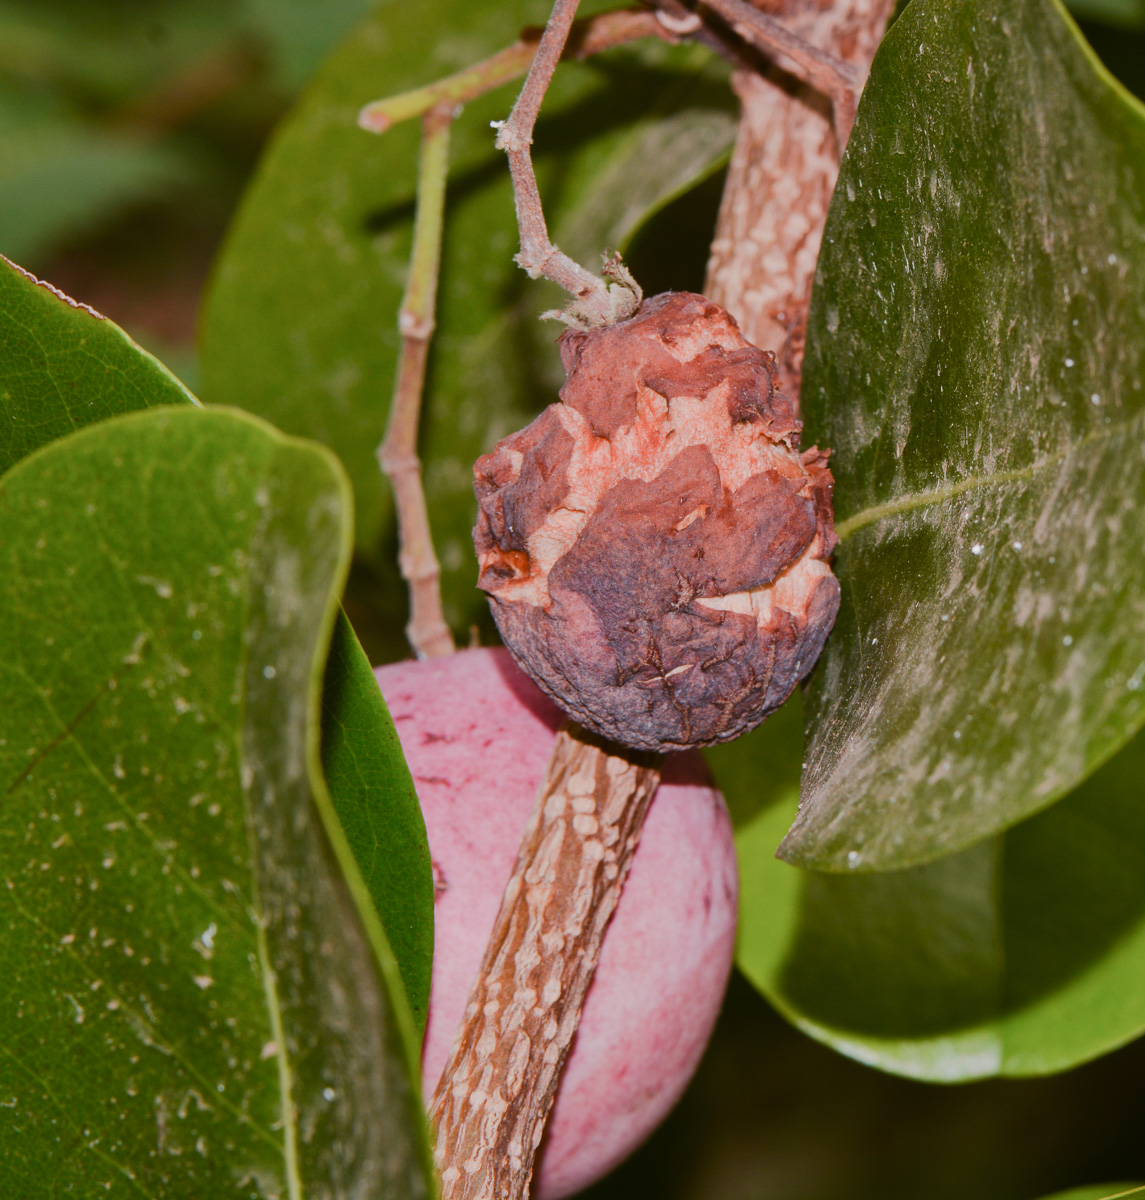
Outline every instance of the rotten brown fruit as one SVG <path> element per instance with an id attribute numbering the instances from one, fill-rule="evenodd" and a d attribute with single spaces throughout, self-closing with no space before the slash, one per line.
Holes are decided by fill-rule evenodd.
<path id="1" fill-rule="evenodd" d="M 662 751 L 726 741 L 752 728 L 781 705 L 812 668 L 837 615 L 840 588 L 827 562 L 836 542 L 832 520 L 832 479 L 824 450 L 798 450 L 801 425 L 779 385 L 773 355 L 748 344 L 725 309 L 693 293 L 666 293 L 647 300 L 629 320 L 588 330 L 566 330 L 559 342 L 567 379 L 560 400 L 474 465 L 479 512 L 474 538 L 480 564 L 479 586 L 487 592 L 501 636 L 518 663 L 574 720 L 603 737 L 638 749 Z"/>

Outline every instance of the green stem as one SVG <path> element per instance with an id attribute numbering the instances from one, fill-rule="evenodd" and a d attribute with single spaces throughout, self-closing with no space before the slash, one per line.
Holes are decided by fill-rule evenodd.
<path id="1" fill-rule="evenodd" d="M 479 63 L 426 86 L 368 104 L 360 111 L 359 122 L 362 128 L 378 133 L 384 132 L 397 123 L 421 116 L 436 107 L 452 110 L 523 75 L 529 70 L 541 40 L 542 29 L 525 29 L 515 43 Z M 636 9 L 618 9 L 575 22 L 563 54 L 565 58 L 583 59 L 601 51 L 648 35 L 673 42 L 673 36 L 649 11 Z"/>
<path id="2" fill-rule="evenodd" d="M 410 589 L 410 619 L 405 632 L 419 659 L 445 655 L 454 651 L 453 637 L 444 619 L 440 588 L 440 568 L 433 546 L 417 444 L 429 346 L 434 329 L 434 317 L 441 250 L 452 112 L 451 106 L 437 106 L 424 114 L 410 271 L 398 323 L 402 339 L 395 386 L 385 439 L 378 451 L 379 465 L 392 484 L 399 523 L 399 564 Z"/>

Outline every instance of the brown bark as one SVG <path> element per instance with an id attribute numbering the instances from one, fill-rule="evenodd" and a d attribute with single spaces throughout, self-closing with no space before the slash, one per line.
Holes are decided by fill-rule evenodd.
<path id="1" fill-rule="evenodd" d="M 708 267 L 706 294 L 734 314 L 749 342 L 775 352 L 784 387 L 797 402 L 801 375 L 804 335 L 813 279 L 828 206 L 838 172 L 840 153 L 829 103 L 776 69 L 763 74 L 741 68 L 733 77 L 733 86 L 741 100 L 742 114 Z M 784 0 L 760 4 L 756 6 L 781 18 L 786 27 L 812 44 L 853 65 L 864 79 L 894 6 L 894 0 Z"/>
<path id="2" fill-rule="evenodd" d="M 650 802 L 660 778 L 658 757 L 627 752 L 566 725 L 560 734 L 499 912 L 461 1027 L 431 1106 L 444 1200 L 519 1200 L 527 1195 L 535 1156 L 599 954 L 604 932 L 617 903 Z"/>

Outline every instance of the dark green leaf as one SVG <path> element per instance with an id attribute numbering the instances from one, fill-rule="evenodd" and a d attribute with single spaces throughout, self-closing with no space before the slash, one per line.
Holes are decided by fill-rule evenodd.
<path id="1" fill-rule="evenodd" d="M 138 347 L 119 327 L 7 261 L 0 259 L 0 475 L 29 453 L 78 428 L 109 417 L 153 406 L 195 402 L 189 392 L 159 362 Z"/>
<path id="2" fill-rule="evenodd" d="M 324 763 L 333 799 L 397 957 L 418 1028 L 424 1029 L 433 946 L 433 885 L 423 822 L 396 736 L 370 669 L 344 616 L 336 625 L 326 675 L 323 705 Z M 30 453 L 76 429 L 122 413 L 160 405 L 197 402 L 162 365 L 135 345 L 117 326 L 0 259 L 0 473 Z"/>
<path id="3" fill-rule="evenodd" d="M 4 532 L 0 578 L 0 846 L 4 940 L 0 1017 L 5 1032 L 0 1164 L 3 1192 L 27 1200 L 64 1194 L 279 1197 L 422 1196 L 431 1190 L 417 1089 L 416 1039 L 394 960 L 331 804 L 319 761 L 320 696 L 326 648 L 350 551 L 349 488 L 333 456 L 234 412 L 172 408 L 114 418 L 56 442 L 12 468 L 0 483 Z"/>
<path id="4" fill-rule="evenodd" d="M 810 692 L 807 766 L 799 815 L 780 852 L 792 861 L 830 870 L 899 868 L 958 850 L 1055 801 L 1119 748 L 1145 719 L 1145 549 L 1140 515 L 1145 497 L 1145 111 L 1109 80 L 1053 0 L 912 0 L 879 52 L 830 211 L 810 319 L 804 393 L 810 439 L 834 448 L 843 607 Z"/>
<path id="5" fill-rule="evenodd" d="M 515 3 L 427 0 L 417 5 L 385 4 L 331 60 L 279 132 L 248 194 L 220 262 L 204 316 L 203 391 L 209 400 L 246 406 L 290 432 L 314 437 L 334 448 L 346 464 L 357 494 L 357 550 L 379 570 L 393 572 L 390 501 L 374 456 L 382 434 L 396 365 L 396 314 L 406 276 L 416 169 L 417 122 L 400 125 L 380 138 L 357 129 L 357 112 L 365 102 L 447 75 L 512 41 L 523 24 L 543 22 L 550 6 L 543 0 Z M 530 283 L 511 260 L 518 242 L 507 168 L 493 144 L 489 122 L 506 116 L 519 85 L 513 84 L 470 105 L 455 126 L 438 320 L 422 441 L 426 484 L 450 623 L 459 630 L 485 618 L 485 603 L 474 587 L 472 461 L 554 398 L 562 377 L 553 343 L 560 327 L 536 322 L 538 312 L 563 302 L 554 288 Z M 559 69 L 536 134 L 537 167 L 551 227 L 561 247 L 592 262 L 610 243 L 623 244 L 644 217 L 703 175 L 726 153 L 734 128 L 725 68 L 700 48 L 642 44 Z"/>
<path id="6" fill-rule="evenodd" d="M 433 947 L 434 885 L 426 832 L 417 797 L 395 730 L 370 665 L 344 614 L 336 623 L 325 673 L 322 720 L 322 763 L 336 812 L 382 922 L 400 968 L 405 989 L 419 1032 L 424 1030 L 428 1006 Z"/>
<path id="7" fill-rule="evenodd" d="M 1064 801 L 994 838 L 927 865 L 898 871 L 844 875 L 799 870 L 774 858 L 774 848 L 795 811 L 798 789 L 798 704 L 793 702 L 762 729 L 709 754 L 736 821 L 741 871 L 740 966 L 757 987 L 800 1028 L 851 1057 L 886 1070 L 927 1080 L 952 1081 L 992 1075 L 1025 1076 L 1057 1072 L 1106 1052 L 1145 1032 L 1145 732 L 1135 739 Z M 753 781 L 769 780 L 763 795 Z"/>

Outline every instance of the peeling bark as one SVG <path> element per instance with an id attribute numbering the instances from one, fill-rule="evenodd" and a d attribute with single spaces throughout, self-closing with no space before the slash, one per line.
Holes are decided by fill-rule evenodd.
<path id="1" fill-rule="evenodd" d="M 743 109 L 708 266 L 705 294 L 732 312 L 750 343 L 775 352 L 783 389 L 798 403 L 805 332 L 811 289 L 828 207 L 838 173 L 840 151 L 827 99 L 793 82 L 791 77 L 775 69 L 763 74 L 741 68 L 732 76 Z M 865 78 L 894 6 L 894 0 L 784 0 L 768 5 L 757 1 L 756 6 L 781 18 L 789 30 L 855 66 Z"/>

